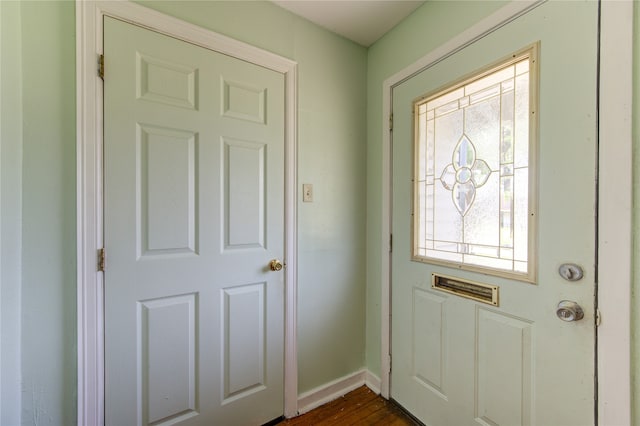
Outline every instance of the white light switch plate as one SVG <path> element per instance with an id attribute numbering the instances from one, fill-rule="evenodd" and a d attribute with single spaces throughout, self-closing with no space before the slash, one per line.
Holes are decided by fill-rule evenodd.
<path id="1" fill-rule="evenodd" d="M 303 184 L 303 202 L 313 202 L 313 185 L 311 184 Z"/>

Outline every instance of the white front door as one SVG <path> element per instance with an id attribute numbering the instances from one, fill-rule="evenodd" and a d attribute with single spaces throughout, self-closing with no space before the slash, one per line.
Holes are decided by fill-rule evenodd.
<path id="1" fill-rule="evenodd" d="M 594 425 L 595 290 L 597 51 L 598 4 L 594 2 L 546 2 L 393 88 L 393 152 L 392 353 L 391 396 L 427 425 Z M 473 73 L 536 44 L 539 48 L 532 61 L 511 67 L 490 81 L 469 80 Z M 571 322 L 560 319 L 556 311 L 560 300 L 576 301 L 584 310 L 584 319 Z M 538 92 L 528 101 L 514 100 L 514 92 L 536 89 L 526 81 L 538 78 Z M 565 263 L 577 264 L 584 272 L 582 280 L 568 274 L 561 276 L 558 269 Z M 435 141 L 414 155 L 414 135 Z M 432 287 L 434 277 L 439 278 L 444 290 Z M 497 287 L 497 297 L 488 289 L 476 283 Z"/>
<path id="2" fill-rule="evenodd" d="M 107 259 L 105 275 L 105 317 L 106 423 L 110 425 L 259 425 L 283 415 L 284 271 L 271 271 L 270 260 L 282 259 L 284 248 L 284 78 L 282 74 L 114 19 L 104 18 L 105 83 L 104 88 L 104 236 Z"/>

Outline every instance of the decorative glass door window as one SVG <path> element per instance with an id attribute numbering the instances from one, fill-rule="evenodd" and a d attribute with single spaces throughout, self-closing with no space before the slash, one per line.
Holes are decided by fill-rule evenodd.
<path id="1" fill-rule="evenodd" d="M 416 101 L 414 105 L 415 129 L 415 150 L 413 260 L 447 264 L 460 268 L 492 273 L 530 281 L 535 281 L 533 260 L 535 212 L 535 175 L 536 85 L 536 44 L 492 68 Z"/>

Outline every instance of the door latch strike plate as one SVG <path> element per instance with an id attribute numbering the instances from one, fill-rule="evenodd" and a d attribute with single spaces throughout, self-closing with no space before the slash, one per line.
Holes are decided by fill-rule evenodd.
<path id="1" fill-rule="evenodd" d="M 106 252 L 104 248 L 102 248 L 98 250 L 98 271 L 104 272 L 105 271 L 106 259 Z"/>
<path id="2" fill-rule="evenodd" d="M 104 55 L 102 54 L 100 54 L 98 58 L 98 75 L 103 81 L 104 79 Z"/>

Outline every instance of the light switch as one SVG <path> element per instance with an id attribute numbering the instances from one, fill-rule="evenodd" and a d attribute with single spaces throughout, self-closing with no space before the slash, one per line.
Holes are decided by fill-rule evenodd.
<path id="1" fill-rule="evenodd" d="M 311 184 L 303 184 L 303 202 L 313 202 L 313 185 Z"/>

